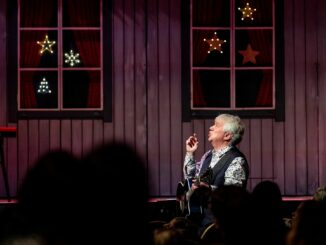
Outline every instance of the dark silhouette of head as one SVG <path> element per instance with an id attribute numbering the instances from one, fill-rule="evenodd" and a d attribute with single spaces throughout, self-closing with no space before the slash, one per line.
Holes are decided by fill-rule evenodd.
<path id="1" fill-rule="evenodd" d="M 285 243 L 286 234 L 288 230 L 283 220 L 282 207 L 282 196 L 278 184 L 272 181 L 266 180 L 258 183 L 254 188 L 252 192 L 255 208 L 257 222 L 260 224 L 257 228 L 257 237 L 263 242 L 267 245 L 272 245 L 277 244 L 281 245 Z"/>
<path id="2" fill-rule="evenodd" d="M 30 169 L 27 173 L 19 189 L 17 197 L 18 204 L 17 206 L 18 214 L 22 222 L 21 225 L 26 232 L 35 233 L 41 235 L 48 241 L 54 242 L 54 240 L 67 239 L 73 233 L 73 229 L 76 216 L 75 208 L 77 204 L 78 183 L 77 178 L 78 174 L 79 160 L 70 153 L 60 150 L 50 151 L 41 156 Z"/>
<path id="3" fill-rule="evenodd" d="M 258 183 L 254 188 L 252 192 L 254 198 L 256 202 L 257 202 L 265 207 L 268 206 L 268 208 L 272 208 L 272 209 L 276 208 L 279 209 L 282 202 L 282 196 L 278 184 L 272 181 L 266 180 Z"/>
<path id="4" fill-rule="evenodd" d="M 221 237 L 225 243 L 230 244 L 253 244 L 253 239 L 254 237 L 252 233 L 255 229 L 253 226 L 255 223 L 253 219 L 253 203 L 251 194 L 245 189 L 239 186 L 228 185 L 230 186 L 222 186 L 213 191 L 212 195 L 211 204 L 212 213 L 216 219 L 217 226 L 220 231 Z"/>
<path id="5" fill-rule="evenodd" d="M 297 208 L 294 214 L 291 229 L 287 236 L 287 245 L 295 245 L 299 244 L 305 245 L 312 244 L 317 245 L 326 244 L 326 238 L 324 234 L 324 230 L 326 225 L 326 208 L 324 203 L 313 200 L 308 200 L 302 202 Z"/>
<path id="6" fill-rule="evenodd" d="M 85 178 L 82 184 L 83 188 L 83 195 L 85 211 L 83 219 L 87 220 L 87 224 L 81 228 L 86 229 L 84 233 L 91 242 L 110 242 L 115 236 L 119 236 L 119 240 L 121 244 L 127 244 L 134 241 L 136 235 L 138 241 L 145 241 L 145 237 L 148 233 L 146 229 L 148 220 L 147 207 L 148 193 L 146 172 L 143 160 L 140 156 L 131 146 L 124 143 L 114 142 L 110 142 L 98 147 L 85 156 L 83 165 Z"/>

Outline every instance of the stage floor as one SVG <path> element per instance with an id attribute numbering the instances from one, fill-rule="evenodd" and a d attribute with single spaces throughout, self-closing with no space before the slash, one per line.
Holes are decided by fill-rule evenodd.
<path id="1" fill-rule="evenodd" d="M 312 196 L 283 196 L 282 199 L 284 201 L 300 201 L 311 200 L 312 198 Z M 149 202 L 153 202 L 168 201 L 174 201 L 177 199 L 174 197 L 151 197 L 150 199 L 149 197 Z"/>
<path id="2" fill-rule="evenodd" d="M 150 220 L 161 220 L 168 221 L 175 217 L 179 215 L 180 207 L 179 203 L 175 197 L 151 197 L 148 201 L 148 208 L 149 212 Z M 293 212 L 302 201 L 308 200 L 312 199 L 312 196 L 282 196 L 283 203 L 282 208 L 283 218 L 290 218 Z M 6 207 L 9 207 L 16 204 L 17 200 L 14 198 L 10 200 L 3 198 L 0 201 L 0 208 L 1 210 Z"/>

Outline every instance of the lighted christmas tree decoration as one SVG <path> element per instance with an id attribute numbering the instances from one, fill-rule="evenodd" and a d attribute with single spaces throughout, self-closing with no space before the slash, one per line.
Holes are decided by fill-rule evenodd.
<path id="1" fill-rule="evenodd" d="M 243 57 L 243 61 L 242 64 L 244 64 L 250 62 L 254 64 L 256 64 L 256 56 L 261 52 L 253 50 L 250 44 L 248 44 L 246 50 L 242 50 L 238 51 Z"/>
<path id="2" fill-rule="evenodd" d="M 252 19 L 250 20 L 254 20 L 254 19 L 252 15 L 254 14 L 252 13 L 256 11 L 256 8 L 252 8 L 250 7 L 248 2 L 247 2 L 245 7 L 244 8 L 240 8 L 239 6 L 238 10 L 242 12 L 242 17 L 241 19 L 242 21 L 246 19 L 247 18 Z"/>
<path id="3" fill-rule="evenodd" d="M 37 45 L 38 43 L 41 47 L 40 54 L 42 54 L 46 51 L 50 52 L 51 54 L 55 51 L 52 50 L 52 46 L 56 43 L 55 41 L 51 41 L 48 39 L 48 35 L 46 35 L 44 41 L 37 41 Z"/>
<path id="4" fill-rule="evenodd" d="M 75 65 L 80 63 L 80 60 L 78 59 L 79 55 L 79 53 L 74 54 L 74 51 L 72 50 L 71 49 L 69 53 L 70 54 L 66 53 L 64 55 L 66 59 L 65 58 L 65 63 L 70 63 L 68 64 L 72 67 L 75 66 Z"/>
<path id="5" fill-rule="evenodd" d="M 49 87 L 48 82 L 44 76 L 43 79 L 40 81 L 39 86 L 37 92 L 37 93 L 42 94 L 48 94 L 53 92 L 49 89 Z"/>
<path id="6" fill-rule="evenodd" d="M 221 40 L 217 37 L 217 33 L 215 31 L 214 33 L 214 37 L 210 39 L 208 39 L 204 38 L 203 40 L 209 44 L 209 51 L 206 52 L 210 53 L 210 52 L 215 50 L 221 52 L 219 53 L 223 53 L 222 46 L 222 44 L 226 43 L 226 40 Z"/>

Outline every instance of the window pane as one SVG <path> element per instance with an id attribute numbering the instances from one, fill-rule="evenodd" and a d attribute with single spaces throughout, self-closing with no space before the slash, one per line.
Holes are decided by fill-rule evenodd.
<path id="1" fill-rule="evenodd" d="M 192 0 L 190 1 L 182 1 L 182 9 L 189 10 L 189 15 L 183 14 L 182 28 L 184 40 L 190 37 L 189 43 L 185 43 L 184 47 L 188 47 L 182 49 L 182 57 L 190 62 L 185 64 L 182 68 L 183 101 L 183 118 L 188 121 L 192 118 L 206 118 L 214 116 L 216 112 L 227 111 L 235 111 L 246 117 L 274 117 L 279 119 L 283 117 L 283 99 L 278 100 L 284 92 L 283 87 L 282 70 L 278 70 L 282 64 L 281 43 L 276 41 L 282 40 L 282 6 L 275 6 L 280 2 L 273 0 L 257 0 L 253 1 L 231 0 Z"/>
<path id="2" fill-rule="evenodd" d="M 273 70 L 238 70 L 236 73 L 236 107 L 273 107 Z"/>
<path id="3" fill-rule="evenodd" d="M 222 108 L 226 107 L 230 107 L 230 71 L 202 70 L 194 70 L 193 73 L 193 82 L 192 87 L 193 95 L 192 99 L 193 103 L 193 107 L 218 107 Z"/>
<path id="4" fill-rule="evenodd" d="M 198 67 L 230 67 L 230 49 L 229 42 L 230 38 L 229 31 L 221 30 L 216 31 L 200 30 L 193 30 L 193 66 Z M 211 42 L 212 46 L 209 46 Z M 218 38 L 220 40 L 215 40 Z"/>
<path id="5" fill-rule="evenodd" d="M 235 32 L 236 40 L 236 66 L 273 66 L 273 36 L 272 30 L 239 30 Z"/>
<path id="6" fill-rule="evenodd" d="M 37 67 L 41 68 L 52 67 L 57 67 L 57 31 L 42 31 L 34 30 L 32 31 L 21 31 L 20 42 L 20 66 L 23 68 L 30 68 Z"/>
<path id="7" fill-rule="evenodd" d="M 63 2 L 63 26 L 66 27 L 100 27 L 100 0 L 94 0 L 90 1 L 88 0 L 67 0 Z"/>
<path id="8" fill-rule="evenodd" d="M 17 68 L 17 72 L 13 75 L 13 79 L 17 78 L 17 101 L 19 116 L 28 117 L 48 116 L 53 117 L 94 117 L 103 116 L 104 120 L 111 120 L 110 113 L 106 113 L 105 108 L 111 103 L 110 96 L 104 98 L 103 87 L 111 94 L 110 67 L 103 67 L 103 56 L 110 57 L 111 52 L 110 33 L 110 22 L 112 6 L 111 1 L 91 0 L 18 0 L 14 6 L 10 5 L 16 18 L 12 24 L 18 28 L 11 32 L 15 38 L 18 50 L 12 62 Z M 103 39 L 108 45 L 102 46 Z M 105 23 L 101 22 L 104 17 Z"/>
<path id="9" fill-rule="evenodd" d="M 58 108 L 57 91 L 57 71 L 22 71 L 20 74 L 20 107 L 28 109 L 37 108 L 41 109 L 42 108 Z"/>
<path id="10" fill-rule="evenodd" d="M 192 1 L 193 19 L 193 26 L 198 27 L 204 26 L 209 27 L 226 27 L 230 25 L 230 17 L 229 4 L 229 0 L 194 0 Z"/>
<path id="11" fill-rule="evenodd" d="M 76 71 L 63 71 L 63 108 L 101 108 L 101 102 L 102 98 L 101 93 L 101 76 L 100 71 L 93 71 L 80 70 Z"/>
<path id="12" fill-rule="evenodd" d="M 20 3 L 20 23 L 21 27 L 56 27 L 57 25 L 57 1 L 33 0 L 21 0 Z"/>
<path id="13" fill-rule="evenodd" d="M 80 62 L 74 65 L 80 67 L 100 67 L 100 51 L 101 53 L 100 44 L 100 31 L 94 30 L 89 31 L 83 30 L 76 31 L 63 31 L 63 46 L 64 54 L 71 56 L 71 52 L 72 50 L 74 55 L 78 54 L 78 58 Z M 66 61 L 68 56 L 64 55 L 63 58 L 64 59 L 63 63 L 65 67 L 71 67 L 71 63 Z"/>
<path id="14" fill-rule="evenodd" d="M 258 27 L 272 27 L 273 25 L 273 8 L 272 1 L 274 0 L 260 0 L 250 1 L 236 0 L 235 11 L 236 14 L 235 19 L 235 25 L 239 27 L 249 27 L 253 26 Z M 238 8 L 244 9 L 246 7 L 250 7 L 252 10 L 252 14 L 253 20 L 250 19 L 252 18 L 244 18 L 243 20 L 240 18 L 244 17 L 242 12 Z M 248 3 L 249 1 L 249 5 L 245 5 Z M 253 10 L 256 9 L 256 11 Z"/>

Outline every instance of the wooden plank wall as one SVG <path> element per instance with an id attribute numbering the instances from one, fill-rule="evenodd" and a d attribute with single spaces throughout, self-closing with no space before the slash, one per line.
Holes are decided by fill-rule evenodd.
<path id="1" fill-rule="evenodd" d="M 6 55 L 11 51 L 6 49 L 6 1 L 0 1 L 0 101 L 0 125 L 15 125 L 19 128 L 17 138 L 5 139 L 5 159 L 9 177 L 11 194 L 15 195 L 26 173 L 40 155 L 51 149 L 65 149 L 72 152 L 78 156 L 82 156 L 97 145 L 110 140 L 128 142 L 136 148 L 146 162 L 151 196 L 174 196 L 178 181 L 182 179 L 182 168 L 184 153 L 184 142 L 191 133 L 197 133 L 200 141 L 198 156 L 202 154 L 208 149 L 207 134 L 213 120 L 193 120 L 189 122 L 181 122 L 181 47 L 181 0 L 114 0 L 112 21 L 113 67 L 113 121 L 69 119 L 43 120 L 45 119 L 19 120 L 17 124 L 8 122 L 7 112 Z M 311 195 L 318 186 L 326 184 L 326 169 L 324 165 L 326 161 L 326 130 L 325 126 L 326 114 L 326 33 L 324 29 L 326 25 L 326 2 L 321 0 L 284 0 L 284 18 L 285 122 L 276 122 L 272 119 L 245 119 L 246 133 L 240 148 L 246 155 L 250 163 L 251 174 L 248 189 L 250 190 L 263 179 L 275 180 L 279 185 L 283 195 Z M 0 173 L 0 197 L 5 197 L 2 173 Z"/>

